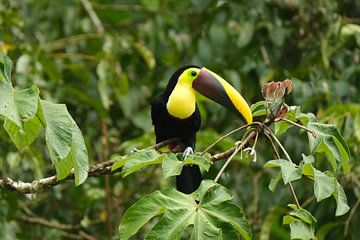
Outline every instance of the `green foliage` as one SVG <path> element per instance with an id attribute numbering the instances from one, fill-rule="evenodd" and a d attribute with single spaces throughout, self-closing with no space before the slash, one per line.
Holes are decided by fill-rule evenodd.
<path id="1" fill-rule="evenodd" d="M 67 177 L 72 169 L 74 169 L 75 177 L 75 185 L 79 185 L 86 180 L 88 172 L 88 154 L 82 134 L 80 130 L 68 112 L 65 104 L 55 104 L 45 100 L 41 100 L 39 96 L 39 90 L 35 87 L 30 88 L 23 90 L 14 90 L 10 79 L 12 64 L 11 60 L 6 56 L 0 53 L 1 73 L 0 80 L 0 114 L 5 117 L 4 127 L 17 148 L 22 149 L 30 145 L 38 136 L 42 125 L 45 129 L 45 137 L 51 160 L 56 169 L 57 179 L 61 180 Z"/>
<path id="2" fill-rule="evenodd" d="M 288 78 L 293 81 L 293 93 L 285 100 L 291 106 L 286 118 L 304 126 L 316 118 L 320 124 L 335 125 L 350 150 L 349 160 L 350 172 L 345 174 L 346 162 L 338 161 L 345 148 L 336 134 L 329 137 L 327 132 L 321 132 L 321 147 L 312 152 L 309 148 L 309 137 L 305 132 L 284 121 L 277 121 L 271 127 L 299 168 L 302 154 L 314 156 L 314 161 L 303 170 L 301 179 L 291 182 L 301 204 L 306 203 L 306 208 L 317 220 L 314 230 L 317 239 L 360 239 L 358 224 L 360 217 L 358 201 L 360 197 L 360 83 L 359 1 L 261 1 L 177 1 L 141 0 L 89 1 L 104 27 L 104 34 L 100 34 L 81 1 L 0 0 L 0 52 L 7 54 L 15 61 L 13 70 L 1 68 L 1 89 L 11 74 L 14 93 L 35 85 L 41 90 L 40 97 L 55 103 L 65 103 L 68 111 L 81 129 L 92 164 L 104 161 L 109 155 L 116 159 L 135 148 L 141 149 L 152 145 L 155 139 L 149 114 L 149 102 L 163 90 L 171 75 L 180 65 L 199 64 L 217 72 L 239 90 L 247 101 L 259 107 L 258 117 L 261 121 L 266 114 L 265 105 L 258 104 L 263 84 Z M 164 173 L 158 165 L 143 169 L 140 174 L 131 174 L 124 178 L 116 174 L 105 177 L 91 177 L 75 189 L 69 180 L 43 193 L 22 196 L 0 189 L 0 239 L 57 239 L 82 238 L 84 232 L 97 239 L 116 239 L 119 219 L 123 212 L 142 196 L 159 189 L 170 188 L 171 178 L 163 179 Z M 281 187 L 282 173 L 276 169 L 262 169 L 263 164 L 268 160 L 277 158 L 271 149 L 269 141 L 260 137 L 256 146 L 257 162 L 245 161 L 237 154 L 221 178 L 221 183 L 232 191 L 234 204 L 242 206 L 245 215 L 251 224 L 254 239 L 289 239 L 290 227 L 282 226 L 280 217 L 285 214 L 284 205 L 292 201 L 287 187 Z M 22 122 L 24 131 L 14 122 L 3 116 L 0 108 L 4 128 L 0 128 L 0 178 L 29 181 L 53 175 L 56 171 L 51 164 L 44 128 L 37 117 Z M 202 118 L 202 127 L 197 136 L 196 151 L 201 151 L 227 132 L 237 127 L 238 121 L 234 115 L 202 98 L 197 98 Z M 210 149 L 211 154 L 225 151 L 242 138 L 242 132 L 238 132 Z M 221 166 L 222 161 L 213 163 L 205 177 L 212 179 Z M 70 230 L 50 228 L 40 223 L 60 223 L 74 227 Z M 325 174 L 316 181 L 320 191 L 315 194 L 315 183 L 311 174 L 314 168 Z M 133 239 L 141 239 L 150 229 L 146 224 Z M 329 198 L 316 203 L 316 194 L 320 199 L 329 195 L 334 186 L 333 196 L 341 205 Z M 337 184 L 328 185 L 332 174 L 343 187 L 340 191 Z M 336 208 L 345 215 L 335 219 Z M 42 219 L 38 225 L 25 219 Z M 0 98 L 10 93 L 0 92 Z M 331 154 L 319 153 L 331 149 Z M 40 106 L 37 100 L 36 115 Z M 183 163 L 173 161 L 178 167 Z M 269 191 L 269 185 L 276 193 Z M 351 215 L 348 207 L 354 210 Z"/>
<path id="3" fill-rule="evenodd" d="M 292 204 L 287 205 L 292 209 L 287 215 L 283 217 L 283 224 L 291 226 L 290 227 L 290 238 L 293 239 L 302 239 L 304 240 L 317 239 L 315 236 L 315 231 L 314 229 L 316 220 L 312 215 L 311 213 L 304 209 Z"/>
<path id="4" fill-rule="evenodd" d="M 173 189 L 157 191 L 143 198 L 128 209 L 122 218 L 119 228 L 119 239 L 127 239 L 133 235 L 147 222 L 152 218 L 160 214 L 163 216 L 147 235 L 144 239 L 180 239 L 184 231 L 191 225 L 193 226 L 190 239 L 237 239 L 237 233 L 245 239 L 251 239 L 251 232 L 250 227 L 241 209 L 236 205 L 231 203 L 232 197 L 229 190 L 224 187 L 209 180 L 203 180 L 198 190 L 191 194 L 184 194 Z"/>
<path id="5" fill-rule="evenodd" d="M 121 171 L 123 178 L 147 166 L 160 164 L 162 165 L 164 178 L 172 176 L 179 175 L 184 165 L 190 165 L 194 164 L 200 166 L 206 171 L 208 171 L 212 163 L 208 158 L 196 154 L 192 154 L 182 161 L 178 159 L 177 155 L 173 153 L 165 154 L 161 154 L 153 149 L 144 150 L 136 151 L 128 155 L 121 158 L 115 162 L 112 166 L 112 171 L 116 170 L 122 167 Z"/>

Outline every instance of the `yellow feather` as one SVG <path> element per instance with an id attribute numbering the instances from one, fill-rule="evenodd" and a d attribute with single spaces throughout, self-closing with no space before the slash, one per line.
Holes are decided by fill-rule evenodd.
<path id="1" fill-rule="evenodd" d="M 182 74 L 179 78 L 178 82 L 169 97 L 167 104 L 167 109 L 170 115 L 180 119 L 184 119 L 190 117 L 194 113 L 196 104 L 195 90 L 192 87 L 192 79 L 188 78 L 188 74 Z"/>

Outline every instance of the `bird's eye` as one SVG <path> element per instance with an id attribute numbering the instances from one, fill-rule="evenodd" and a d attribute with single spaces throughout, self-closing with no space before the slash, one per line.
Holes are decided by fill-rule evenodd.
<path id="1" fill-rule="evenodd" d="M 191 74 L 192 76 L 196 76 L 197 75 L 196 71 L 192 71 Z"/>

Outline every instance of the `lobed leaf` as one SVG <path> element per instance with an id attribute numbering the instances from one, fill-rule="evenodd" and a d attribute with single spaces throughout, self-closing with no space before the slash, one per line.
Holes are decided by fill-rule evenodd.
<path id="1" fill-rule="evenodd" d="M 292 181 L 294 181 L 299 179 L 302 177 L 301 170 L 302 169 L 297 168 L 297 166 L 293 163 L 283 159 L 280 159 L 276 160 L 271 160 L 264 164 L 264 167 L 280 167 L 281 169 L 282 178 L 285 185 Z"/>
<path id="2" fill-rule="evenodd" d="M 140 151 L 133 154 L 132 154 L 125 159 L 123 159 L 124 165 L 122 171 L 122 176 L 124 177 L 144 167 L 151 165 L 158 164 L 162 163 L 164 157 L 155 150 L 151 149 L 152 150 L 144 151 Z"/>
<path id="3" fill-rule="evenodd" d="M 231 203 L 232 196 L 226 188 L 210 180 L 204 180 L 197 191 L 191 194 L 184 194 L 174 189 L 169 189 L 162 191 L 157 191 L 141 199 L 127 210 L 123 216 L 119 228 L 119 239 L 128 239 L 139 231 L 141 227 L 152 218 L 158 215 L 163 215 L 147 235 L 144 239 L 181 239 L 181 234 L 190 226 L 194 226 L 190 238 L 194 240 L 201 239 L 238 239 L 237 233 L 245 239 L 251 239 L 251 231 L 248 223 L 244 216 L 242 211 L 238 206 Z"/>
<path id="4" fill-rule="evenodd" d="M 316 221 L 316 220 L 309 211 L 306 210 L 302 208 L 300 208 L 293 204 L 292 204 L 287 205 L 293 210 L 289 212 L 289 214 L 284 216 L 283 219 L 283 224 L 291 226 L 290 227 L 290 238 L 293 239 L 301 239 L 305 240 L 316 239 L 315 234 L 314 225 Z"/>
<path id="5" fill-rule="evenodd" d="M 329 160 L 335 171 L 337 167 L 336 161 L 343 167 L 344 172 L 350 172 L 349 161 L 349 157 L 350 153 L 347 145 L 335 126 L 333 125 L 311 122 L 306 126 L 315 133 L 316 137 L 315 139 L 312 134 L 308 133 L 309 142 L 310 144 L 310 148 L 313 153 L 318 152 L 325 152 L 329 156 Z"/>

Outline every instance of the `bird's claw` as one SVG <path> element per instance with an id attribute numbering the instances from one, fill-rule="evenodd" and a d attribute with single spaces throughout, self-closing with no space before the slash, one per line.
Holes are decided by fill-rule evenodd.
<path id="1" fill-rule="evenodd" d="M 135 147 L 129 152 L 131 153 L 135 153 L 141 151 Z"/>
<path id="2" fill-rule="evenodd" d="M 189 155 L 194 153 L 193 149 L 190 147 L 186 147 L 183 153 L 183 160 L 185 160 Z"/>

